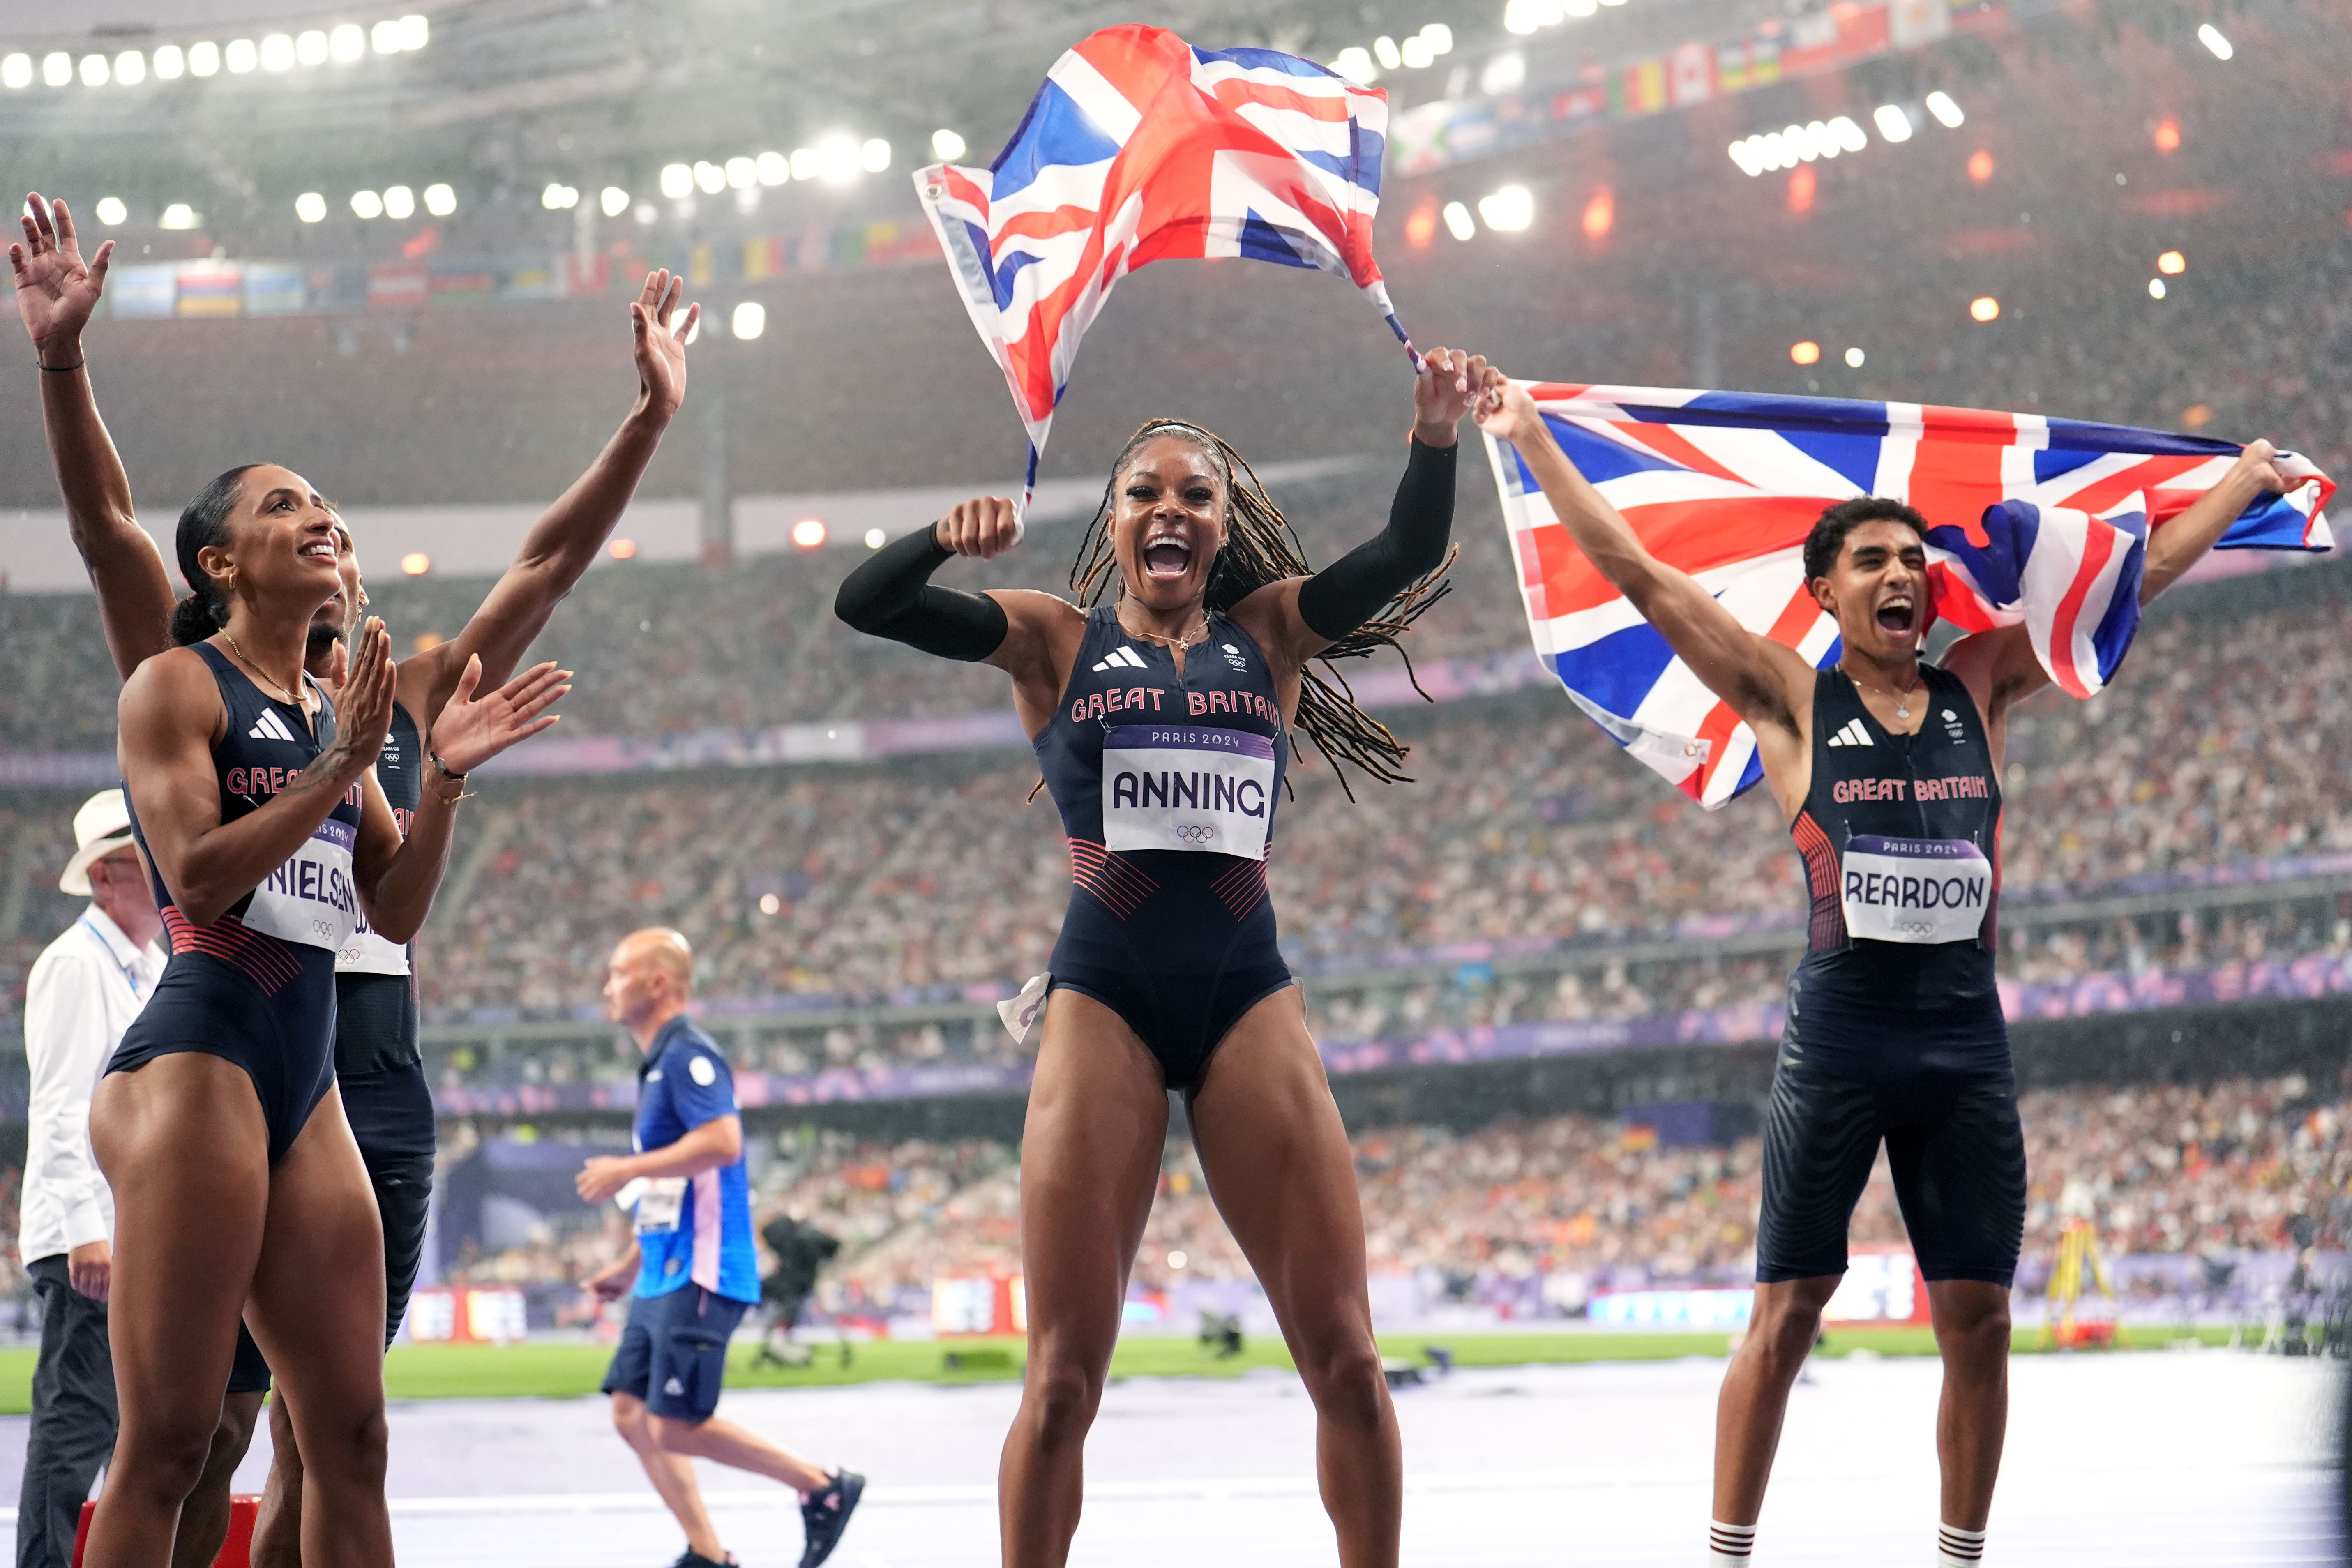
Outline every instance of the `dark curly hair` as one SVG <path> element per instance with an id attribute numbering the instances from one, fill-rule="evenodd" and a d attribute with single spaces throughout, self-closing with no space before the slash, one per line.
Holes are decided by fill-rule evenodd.
<path id="1" fill-rule="evenodd" d="M 1802 552 L 1802 566 L 1807 584 L 1827 575 L 1835 565 L 1845 541 L 1853 529 L 1869 521 L 1886 521 L 1906 524 L 1926 542 L 1929 527 L 1923 516 L 1909 505 L 1886 497 L 1864 496 L 1836 503 L 1824 510 L 1808 534 Z"/>

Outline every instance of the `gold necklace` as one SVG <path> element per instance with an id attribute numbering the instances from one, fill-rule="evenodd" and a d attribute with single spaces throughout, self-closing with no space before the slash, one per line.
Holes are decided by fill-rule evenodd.
<path id="1" fill-rule="evenodd" d="M 1919 689 L 1916 679 L 1901 693 L 1893 692 L 1864 683 L 1853 676 L 1850 670 L 1846 670 L 1849 679 L 1855 685 L 1863 689 L 1889 697 L 1896 702 L 1895 715 L 1899 719 L 1906 720 L 1912 716 L 1907 704 L 1909 695 Z M 1916 665 L 1914 672 L 1916 679 Z"/>
<path id="2" fill-rule="evenodd" d="M 221 635 L 240 662 L 269 686 L 275 688 L 278 700 L 308 711 L 307 703 L 299 697 L 281 687 L 244 652 L 232 635 L 223 626 Z"/>
<path id="3" fill-rule="evenodd" d="M 1204 609 L 1197 632 L 1171 637 L 1145 631 L 1134 631 L 1128 628 L 1122 619 L 1120 623 L 1122 632 L 1130 637 L 1142 640 L 1148 640 L 1174 650 L 1188 648 L 1204 640 L 1208 634 L 1208 617 Z"/>

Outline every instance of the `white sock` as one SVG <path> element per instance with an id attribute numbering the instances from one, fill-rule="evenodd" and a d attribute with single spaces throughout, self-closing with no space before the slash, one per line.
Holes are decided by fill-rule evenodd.
<path id="1" fill-rule="evenodd" d="M 1964 1530 L 1946 1524 L 1939 1524 L 1937 1568 L 1976 1568 L 1984 1556 L 1986 1531 Z"/>
<path id="2" fill-rule="evenodd" d="M 1710 1531 L 1710 1568 L 1746 1568 L 1749 1563 L 1757 1527 L 1753 1525 L 1735 1525 L 1711 1521 Z"/>

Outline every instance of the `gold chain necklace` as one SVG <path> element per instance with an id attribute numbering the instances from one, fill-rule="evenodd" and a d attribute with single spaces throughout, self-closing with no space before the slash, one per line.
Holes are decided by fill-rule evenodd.
<path id="1" fill-rule="evenodd" d="M 1174 650 L 1181 650 L 1204 641 L 1208 634 L 1208 616 L 1204 610 L 1197 631 L 1192 634 L 1171 637 L 1145 631 L 1135 631 L 1128 628 L 1122 618 L 1119 623 L 1122 632 L 1132 637 L 1150 641 Z"/>
<path id="2" fill-rule="evenodd" d="M 280 686 L 244 652 L 232 635 L 224 627 L 220 633 L 240 662 L 247 666 L 249 670 L 270 687 L 275 688 L 278 700 L 308 711 L 307 704 L 302 699 Z"/>
<path id="3" fill-rule="evenodd" d="M 1887 696 L 1896 702 L 1896 718 L 1906 720 L 1912 716 L 1907 704 L 1909 696 L 1919 689 L 1919 684 L 1916 679 L 1916 670 L 1915 666 L 1915 681 L 1901 693 L 1893 692 L 1864 683 L 1853 676 L 1850 670 L 1845 670 L 1850 680 L 1860 689 Z"/>

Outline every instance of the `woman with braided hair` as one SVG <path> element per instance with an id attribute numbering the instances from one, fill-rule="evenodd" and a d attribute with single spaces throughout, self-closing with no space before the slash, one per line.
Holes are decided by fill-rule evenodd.
<path id="1" fill-rule="evenodd" d="M 927 582 L 952 555 L 995 558 L 1018 540 L 1012 503 L 981 498 L 877 552 L 843 584 L 836 611 L 849 626 L 941 656 L 1004 668 L 1068 836 L 1075 888 L 1048 977 L 1023 1147 L 1022 1225 L 1029 1345 L 1024 1394 L 1000 1464 L 1000 1527 L 1007 1568 L 1058 1568 L 1079 1521 L 1082 1446 L 1100 1397 L 1132 1263 L 1158 1185 L 1171 1090 L 1181 1090 L 1212 1195 L 1262 1282 L 1318 1411 L 1318 1475 L 1346 1568 L 1386 1568 L 1397 1561 L 1402 1459 L 1369 1314 L 1363 1224 L 1344 1131 L 1276 939 L 1265 866 L 1295 727 L 1331 760 L 1398 780 L 1405 747 L 1307 665 L 1391 646 L 1435 595 L 1448 555 L 1458 421 L 1499 407 L 1501 379 L 1481 358 L 1439 349 L 1416 380 L 1412 453 L 1385 531 L 1319 574 L 1308 574 L 1286 521 L 1231 447 L 1199 427 L 1175 420 L 1146 424 L 1120 453 L 1070 582 L 1086 606 L 1041 592 L 960 593 Z"/>

